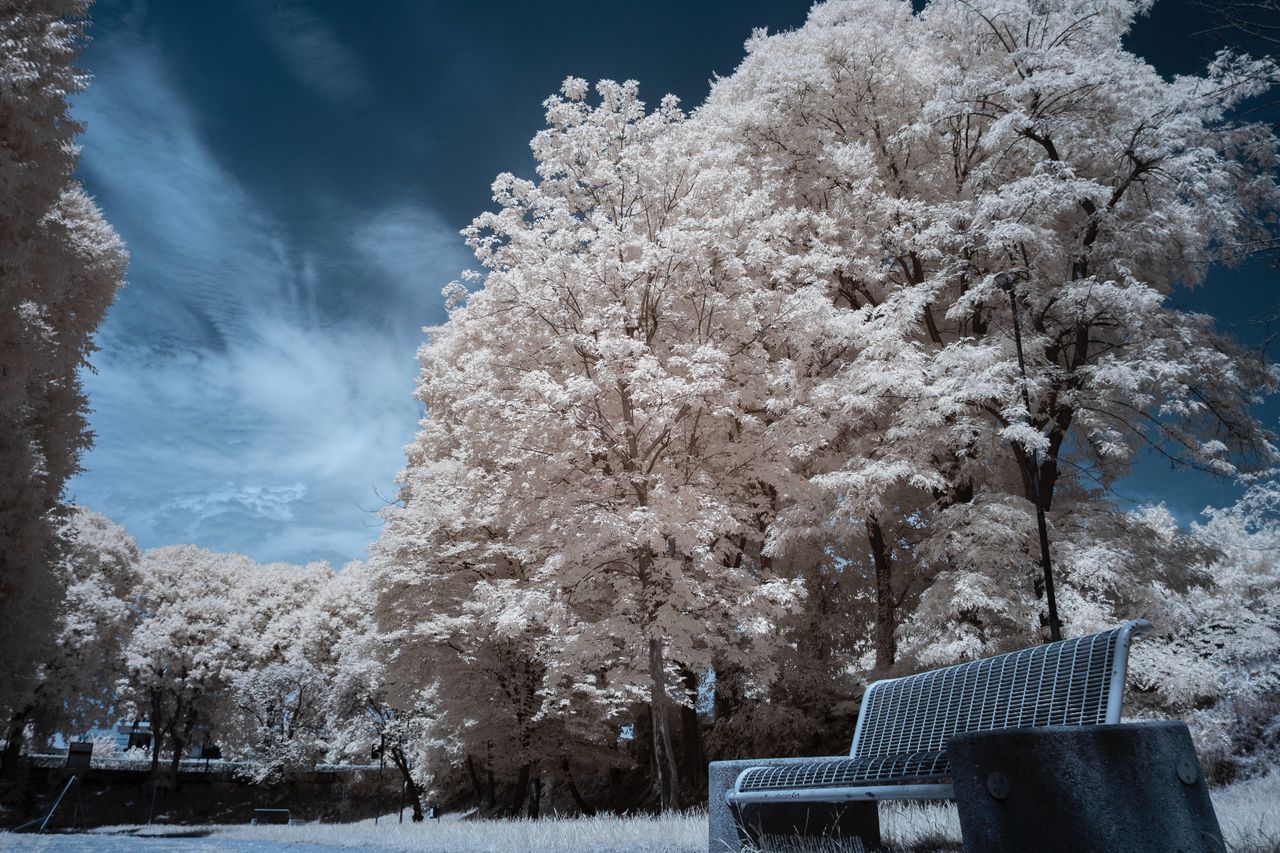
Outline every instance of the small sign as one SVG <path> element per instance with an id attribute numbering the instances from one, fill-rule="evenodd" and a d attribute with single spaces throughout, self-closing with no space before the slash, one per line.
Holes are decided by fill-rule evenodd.
<path id="1" fill-rule="evenodd" d="M 93 742 L 75 742 L 68 745 L 67 769 L 78 770 L 86 770 L 90 768 L 92 754 L 94 746 Z"/>

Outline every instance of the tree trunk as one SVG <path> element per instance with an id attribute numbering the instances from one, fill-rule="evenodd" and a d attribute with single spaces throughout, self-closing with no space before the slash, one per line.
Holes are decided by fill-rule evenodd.
<path id="1" fill-rule="evenodd" d="M 868 515 L 865 525 L 874 565 L 876 605 L 874 632 L 875 669 L 882 672 L 892 667 L 896 661 L 896 605 L 893 594 L 892 581 L 892 560 L 881 527 L 875 516 Z"/>
<path id="2" fill-rule="evenodd" d="M 538 819 L 540 815 L 540 803 L 542 784 L 540 775 L 535 775 L 531 782 L 532 790 L 532 795 L 529 800 L 528 815 L 529 819 Z"/>
<path id="3" fill-rule="evenodd" d="M 520 769 L 510 809 L 510 815 L 513 817 L 518 817 L 526 799 L 530 780 L 530 775 L 531 765 L 526 762 Z"/>
<path id="4" fill-rule="evenodd" d="M 17 773 L 20 757 L 25 738 L 25 731 L 28 717 L 32 709 L 28 708 L 15 713 L 11 718 L 7 734 L 6 746 L 3 755 L 0 759 L 0 778 L 14 778 Z"/>
<path id="5" fill-rule="evenodd" d="M 595 816 L 597 812 L 596 808 L 583 798 L 573 776 L 568 758 L 562 756 L 561 767 L 566 782 L 566 786 L 579 812 L 585 816 Z"/>
<path id="6" fill-rule="evenodd" d="M 151 779 L 156 780 L 159 774 L 159 762 L 162 745 L 163 733 L 161 726 L 163 711 L 163 702 L 159 691 L 151 690 L 150 724 L 151 738 Z"/>
<path id="7" fill-rule="evenodd" d="M 619 811 L 618 804 L 620 803 L 622 795 L 622 785 L 624 777 L 622 769 L 616 766 L 609 769 L 608 792 L 605 801 L 605 805 L 606 811 L 613 812 Z"/>
<path id="8" fill-rule="evenodd" d="M 678 807 L 678 795 L 679 785 L 676 758 L 672 744 L 668 714 L 663 641 L 654 635 L 649 638 L 649 671 L 651 682 L 651 714 L 654 757 L 653 768 L 655 785 L 661 812 L 668 812 Z"/>
<path id="9" fill-rule="evenodd" d="M 184 741 L 178 732 L 178 728 L 176 724 L 170 729 L 170 740 L 172 751 L 170 766 L 170 774 L 175 783 L 176 783 L 180 769 L 180 763 L 184 749 L 186 745 Z"/>
<path id="10" fill-rule="evenodd" d="M 743 675 L 740 667 L 725 660 L 717 660 L 712 662 L 715 668 L 715 679 L 712 708 L 712 716 L 713 724 L 717 724 L 721 721 L 731 719 L 742 704 L 743 696 Z"/>
<path id="11" fill-rule="evenodd" d="M 180 719 L 176 713 L 172 723 L 170 731 L 173 748 L 171 763 L 171 770 L 173 779 L 176 785 L 183 755 L 191 740 L 191 735 L 198 717 L 198 712 L 192 707 Z"/>
<path id="12" fill-rule="evenodd" d="M 465 765 L 472 782 L 475 795 L 476 804 L 479 804 L 483 799 L 483 788 L 480 777 L 471 754 L 467 754 L 465 761 Z"/>
<path id="13" fill-rule="evenodd" d="M 391 748 L 391 755 L 393 763 L 399 771 L 402 777 L 406 794 L 409 798 L 412 806 L 412 823 L 422 822 L 425 818 L 421 801 L 421 792 L 411 774 L 411 768 L 402 748 L 398 745 Z"/>
<path id="14" fill-rule="evenodd" d="M 681 734 L 680 741 L 681 766 L 679 771 L 686 788 L 683 804 L 687 806 L 701 801 L 705 795 L 707 780 L 706 774 L 707 766 L 701 738 L 701 723 L 697 711 L 699 675 L 689 669 L 681 669 L 681 677 L 688 704 L 680 704 L 679 713 Z"/>

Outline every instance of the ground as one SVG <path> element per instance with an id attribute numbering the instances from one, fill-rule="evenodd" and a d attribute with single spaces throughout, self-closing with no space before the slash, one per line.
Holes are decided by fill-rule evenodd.
<path id="1" fill-rule="evenodd" d="M 106 853 L 125 850 L 152 853 L 333 853 L 355 849 L 378 851 L 420 851 L 424 853 L 463 853 L 468 850 L 510 853 L 703 853 L 707 845 L 706 814 L 697 813 L 656 818 L 646 816 L 514 821 L 444 819 L 419 825 L 397 823 L 395 816 L 352 824 L 311 824 L 293 827 L 232 825 L 201 827 L 104 827 L 87 834 L 38 836 L 0 833 L 0 850 L 20 853 Z M 1232 853 L 1280 853 L 1280 770 L 1268 776 L 1213 790 L 1214 804 Z M 959 827 L 953 807 L 886 804 L 881 809 L 885 837 L 905 853 L 958 849 Z M 805 845 L 801 849 L 820 851 L 822 846 Z"/>

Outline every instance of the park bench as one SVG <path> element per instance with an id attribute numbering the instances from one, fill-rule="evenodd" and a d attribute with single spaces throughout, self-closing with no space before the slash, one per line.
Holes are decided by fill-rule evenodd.
<path id="1" fill-rule="evenodd" d="M 955 799 L 947 743 L 953 735 L 1016 728 L 1100 725 L 1119 722 L 1129 646 L 1132 638 L 1152 629 L 1147 620 L 1135 620 L 1115 629 L 923 673 L 874 682 L 864 692 L 849 755 L 839 756 L 718 762 L 713 765 L 712 811 L 731 808 L 741 820 L 744 807 L 809 803 L 840 804 L 910 799 Z M 713 825 L 713 847 L 718 831 Z"/>

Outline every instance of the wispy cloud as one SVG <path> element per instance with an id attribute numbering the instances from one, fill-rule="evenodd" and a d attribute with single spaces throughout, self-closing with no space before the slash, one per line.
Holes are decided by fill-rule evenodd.
<path id="1" fill-rule="evenodd" d="M 372 89 L 366 70 L 355 54 L 345 45 L 327 22 L 297 5 L 281 4 L 276 6 L 265 22 L 268 35 L 296 79 L 323 95 L 337 102 L 351 102 L 366 96 Z"/>
<path id="2" fill-rule="evenodd" d="M 131 280 L 101 331 L 96 374 L 85 375 L 98 442 L 69 490 L 74 498 L 128 525 L 144 547 L 187 541 L 215 549 L 243 551 L 260 560 L 351 559 L 375 537 L 381 496 L 394 495 L 393 479 L 420 412 L 411 395 L 420 325 L 440 320 L 438 292 L 468 261 L 460 239 L 431 211 L 405 205 L 338 215 L 327 231 L 349 235 L 344 241 L 292 237 L 248 193 L 203 140 L 189 105 L 172 86 L 161 56 L 136 35 L 127 33 L 95 46 L 97 82 L 73 109 L 87 123 L 81 173 L 132 250 Z M 323 307 L 354 304 L 363 308 L 355 312 Z"/>
<path id="3" fill-rule="evenodd" d="M 357 226 L 352 233 L 352 245 L 363 259 L 377 268 L 407 296 L 440 289 L 441 284 L 459 276 L 464 265 L 469 261 L 474 266 L 474 259 L 467 255 L 459 235 L 450 229 L 434 211 L 411 206 L 401 206 L 387 209 Z M 442 259 L 451 265 L 446 268 L 440 266 Z"/>

